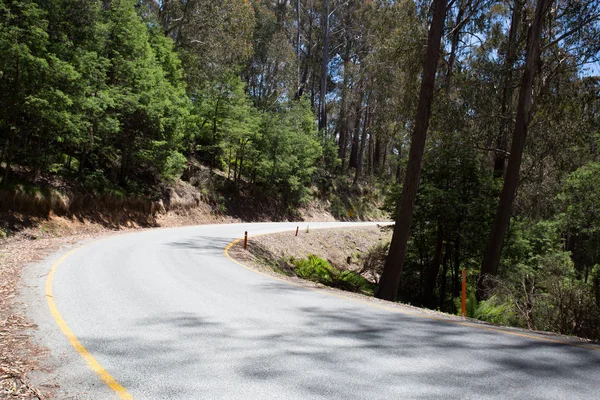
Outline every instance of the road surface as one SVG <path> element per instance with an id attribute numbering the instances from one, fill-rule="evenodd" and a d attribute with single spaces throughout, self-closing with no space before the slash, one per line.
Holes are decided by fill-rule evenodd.
<path id="1" fill-rule="evenodd" d="M 543 336 L 515 330 L 507 331 L 478 325 L 430 318 L 431 314 L 385 307 L 342 297 L 325 289 L 311 290 L 289 284 L 248 270 L 225 257 L 224 248 L 246 230 L 253 234 L 296 229 L 293 223 L 216 225 L 154 230 L 111 236 L 85 245 L 68 254 L 57 254 L 28 273 L 34 298 L 45 298 L 47 274 L 51 267 L 51 299 L 62 320 L 32 299 L 30 312 L 40 327 L 38 342 L 49 347 L 59 360 L 52 382 L 61 385 L 60 397 L 102 399 L 123 398 L 148 399 L 372 399 L 452 398 L 470 399 L 600 399 L 600 346 L 579 346 L 577 342 L 554 336 Z M 344 226 L 340 223 L 310 223 L 311 228 Z M 101 375 L 114 379 L 112 388 L 101 380 Z M 71 344 L 74 340 L 82 345 L 77 351 Z M 70 338 L 61 332 L 59 326 L 68 330 Z"/>

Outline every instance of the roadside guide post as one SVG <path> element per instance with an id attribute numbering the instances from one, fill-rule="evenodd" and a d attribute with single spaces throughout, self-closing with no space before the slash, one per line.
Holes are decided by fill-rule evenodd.
<path id="1" fill-rule="evenodd" d="M 247 249 L 248 233 L 249 232 L 245 231 L 244 242 L 244 247 L 245 251 Z"/>
<path id="2" fill-rule="evenodd" d="M 298 225 L 296 231 L 295 236 L 298 236 L 299 227 Z"/>

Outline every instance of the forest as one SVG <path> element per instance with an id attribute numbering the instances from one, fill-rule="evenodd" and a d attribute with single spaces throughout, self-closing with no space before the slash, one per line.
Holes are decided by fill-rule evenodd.
<path id="1" fill-rule="evenodd" d="M 249 188 L 294 210 L 317 197 L 329 202 L 334 216 L 356 218 L 348 199 L 381 196 L 381 207 L 397 221 L 375 296 L 455 313 L 462 268 L 468 271 L 469 315 L 486 321 L 600 339 L 600 2 L 596 0 L 179 0 L 0 0 L 0 179 L 4 191 L 43 175 L 75 181 L 91 193 L 118 193 L 152 198 L 160 187 L 178 180 L 193 161 L 223 175 L 235 190 Z"/>

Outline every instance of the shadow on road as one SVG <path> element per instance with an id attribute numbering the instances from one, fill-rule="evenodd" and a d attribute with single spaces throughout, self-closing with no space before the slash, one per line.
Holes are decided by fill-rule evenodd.
<path id="1" fill-rule="evenodd" d="M 224 250 L 233 239 L 220 237 L 206 236 L 196 236 L 186 240 L 166 243 L 165 245 L 173 248 L 187 250 L 192 250 L 199 254 L 215 254 L 222 255 Z"/>
<path id="2" fill-rule="evenodd" d="M 293 398 L 368 399 L 383 398 L 520 398 L 591 398 L 600 391 L 600 352 L 551 342 L 536 340 L 384 311 L 337 302 L 333 305 L 317 305 L 287 308 L 276 304 L 262 314 L 243 303 L 237 315 L 221 316 L 218 309 L 200 313 L 149 316 L 138 320 L 130 331 L 138 333 L 109 340 L 91 337 L 80 338 L 90 351 L 103 357 L 124 359 L 130 371 L 142 371 L 152 385 L 132 379 L 135 375 L 120 377 L 125 387 L 139 388 L 149 398 L 158 398 L 168 393 L 174 398 L 212 398 L 216 393 L 229 394 L 231 399 L 261 387 L 270 395 L 255 398 L 275 398 L 278 390 Z M 274 297 L 302 295 L 305 289 L 274 282 L 262 288 Z M 215 237 L 214 247 L 222 246 Z M 172 244 L 185 247 L 186 243 Z"/>

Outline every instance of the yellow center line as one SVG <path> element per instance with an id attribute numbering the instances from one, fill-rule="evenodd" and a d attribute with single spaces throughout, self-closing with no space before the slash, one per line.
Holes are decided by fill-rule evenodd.
<path id="1" fill-rule="evenodd" d="M 521 332 L 517 332 L 485 325 L 473 323 L 436 316 L 428 315 L 378 303 L 364 299 L 360 299 L 320 288 L 316 288 L 300 284 L 259 271 L 235 259 L 229 254 L 229 250 L 242 239 L 235 240 L 228 244 L 224 250 L 225 256 L 233 262 L 248 270 L 263 276 L 294 286 L 303 288 L 330 296 L 380 309 L 421 318 L 438 321 L 479 329 L 532 339 L 594 350 L 600 352 L 600 347 L 586 344 L 578 343 Z M 258 234 L 253 236 L 262 236 L 267 234 Z"/>
<path id="2" fill-rule="evenodd" d="M 110 387 L 121 399 L 128 400 L 132 400 L 133 396 L 109 374 L 82 344 L 68 326 L 59 312 L 54 299 L 52 285 L 55 273 L 57 269 L 63 261 L 77 250 L 88 245 L 87 244 L 72 250 L 65 254 L 52 266 L 51 270 L 46 279 L 46 297 L 48 306 L 53 317 L 60 329 L 68 339 L 75 349 L 95 372 L 99 375 L 106 385 Z"/>

